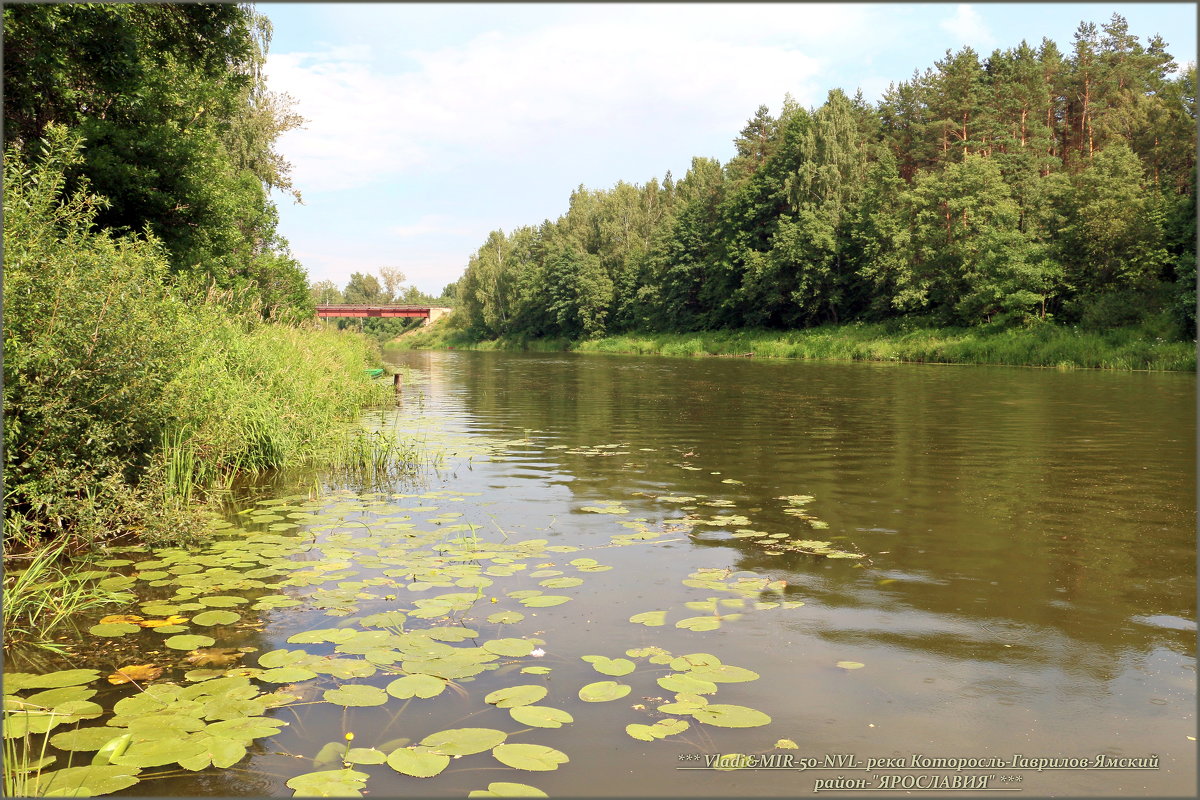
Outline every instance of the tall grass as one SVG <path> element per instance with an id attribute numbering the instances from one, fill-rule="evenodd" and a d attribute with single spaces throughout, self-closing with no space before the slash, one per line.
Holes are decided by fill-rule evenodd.
<path id="1" fill-rule="evenodd" d="M 23 568 L 11 565 L 5 569 L 3 584 L 3 620 L 6 646 L 16 642 L 27 642 L 55 652 L 60 650 L 50 636 L 61 627 L 70 625 L 79 614 L 109 605 L 127 603 L 133 598 L 129 593 L 103 588 L 91 577 L 64 563 L 68 541 L 62 540 L 31 554 Z"/>
<path id="2" fill-rule="evenodd" d="M 444 336 L 440 341 L 430 337 L 424 346 L 470 349 L 575 350 L 583 352 L 646 354 L 683 357 L 732 356 L 826 360 L 1040 366 L 1069 369 L 1196 371 L 1196 343 L 1171 340 L 1160 323 L 1152 319 L 1141 325 L 1098 331 L 1042 324 L 1024 328 L 944 328 L 906 325 L 902 320 L 884 324 L 850 324 L 786 331 L 747 329 L 678 333 L 633 333 L 577 342 L 554 339 L 506 339 L 484 342 L 468 342 L 458 333 Z M 421 340 L 412 340 L 411 345 L 422 346 Z"/>

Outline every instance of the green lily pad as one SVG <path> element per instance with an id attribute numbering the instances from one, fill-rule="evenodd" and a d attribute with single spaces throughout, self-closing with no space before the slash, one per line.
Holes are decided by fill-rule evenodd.
<path id="1" fill-rule="evenodd" d="M 701 722 L 720 727 L 741 728 L 764 726 L 772 721 L 770 716 L 758 710 L 738 705 L 720 704 L 710 704 L 690 713 L 694 718 Z"/>
<path id="2" fill-rule="evenodd" d="M 387 702 L 387 693 L 383 690 L 373 686 L 358 684 L 348 684 L 324 692 L 323 697 L 327 702 L 347 707 L 362 707 L 382 705 Z"/>
<path id="3" fill-rule="evenodd" d="M 572 599 L 566 596 L 550 595 L 537 595 L 539 596 L 530 597 L 518 600 L 523 606 L 536 608 L 557 606 L 567 602 Z"/>
<path id="4" fill-rule="evenodd" d="M 316 678 L 319 673 L 300 667 L 282 667 L 265 670 L 256 676 L 259 680 L 270 683 L 295 683 Z"/>
<path id="5" fill-rule="evenodd" d="M 358 632 L 352 628 L 332 628 L 328 629 L 316 629 L 295 634 L 286 640 L 290 643 L 302 643 L 306 644 L 327 643 L 342 644 L 354 638 Z"/>
<path id="6" fill-rule="evenodd" d="M 492 797 L 529 797 L 544 798 L 548 796 L 545 792 L 524 784 L 509 782 L 491 782 L 486 789 L 469 791 L 468 798 L 481 797 L 485 798 Z"/>
<path id="7" fill-rule="evenodd" d="M 219 596 L 214 596 L 198 598 L 198 602 L 205 606 L 225 608 L 243 604 L 250 602 L 245 598 L 229 595 L 223 595 Z"/>
<path id="8" fill-rule="evenodd" d="M 204 749 L 200 744 L 187 738 L 163 738 L 152 741 L 133 742 L 121 755 L 115 755 L 110 759 L 112 764 L 144 768 L 177 763 L 181 758 L 185 759 L 199 755 Z"/>
<path id="9" fill-rule="evenodd" d="M 106 623 L 91 626 L 87 632 L 93 635 L 103 637 L 117 637 L 136 632 L 140 630 L 140 626 L 130 623 Z"/>
<path id="10" fill-rule="evenodd" d="M 89 700 L 97 694 L 97 690 L 78 685 L 45 690 L 23 698 L 22 705 L 29 704 L 40 707 L 53 709 L 69 702 Z"/>
<path id="11" fill-rule="evenodd" d="M 289 724 L 285 721 L 261 717 L 241 717 L 233 719 L 215 722 L 208 724 L 204 731 L 207 735 L 243 741 L 259 738 L 264 738 L 278 734 L 279 729 Z"/>
<path id="12" fill-rule="evenodd" d="M 628 659 L 622 658 L 613 659 L 596 655 L 581 656 L 581 659 L 590 663 L 597 672 L 617 677 L 627 675 L 635 670 L 636 664 Z"/>
<path id="13" fill-rule="evenodd" d="M 840 661 L 835 665 L 846 670 L 851 670 L 863 668 L 866 665 L 860 662 L 848 661 Z"/>
<path id="14" fill-rule="evenodd" d="M 362 796 L 361 791 L 369 776 L 365 773 L 347 769 L 312 772 L 294 777 L 285 782 L 287 786 L 295 791 L 293 796 L 306 797 L 331 797 Z"/>
<path id="15" fill-rule="evenodd" d="M 167 647 L 174 649 L 188 651 L 211 646 L 215 644 L 216 640 L 211 637 L 202 635 L 174 635 L 165 640 L 164 643 Z"/>
<path id="16" fill-rule="evenodd" d="M 747 682 L 759 679 L 759 674 L 747 669 L 730 665 L 722 665 L 708 666 L 692 669 L 689 674 L 692 678 L 717 683 Z"/>
<path id="17" fill-rule="evenodd" d="M 88 797 L 116 792 L 134 785 L 139 782 L 139 768 L 129 766 L 107 765 L 88 765 L 40 773 L 37 791 L 43 796 L 76 797 Z"/>
<path id="18" fill-rule="evenodd" d="M 525 619 L 525 615 L 519 612 L 513 611 L 505 611 L 492 614 L 487 617 L 487 621 L 492 623 L 509 624 L 519 622 Z"/>
<path id="19" fill-rule="evenodd" d="M 525 725 L 544 728 L 557 728 L 574 721 L 573 716 L 567 712 L 553 707 L 533 705 L 523 705 L 509 708 L 509 713 L 515 721 Z"/>
<path id="20" fill-rule="evenodd" d="M 651 611 L 649 612 L 643 612 L 632 616 L 628 619 L 631 622 L 648 626 L 661 626 L 665 623 L 666 611 Z"/>
<path id="21" fill-rule="evenodd" d="M 699 632 L 714 630 L 720 627 L 720 618 L 715 616 L 699 616 L 682 619 L 675 623 L 675 627 L 691 630 Z"/>
<path id="22" fill-rule="evenodd" d="M 629 685 L 621 684 L 614 681 L 601 681 L 585 685 L 579 691 L 579 698 L 587 702 L 602 702 L 616 700 L 626 696 L 630 693 L 631 689 Z"/>
<path id="23" fill-rule="evenodd" d="M 358 764 L 373 765 L 386 763 L 387 759 L 387 755 L 379 750 L 372 748 L 350 748 L 343 757 L 345 762 L 353 764 Z"/>
<path id="24" fill-rule="evenodd" d="M 529 744 L 501 744 L 492 749 L 492 754 L 497 760 L 506 765 L 514 768 L 533 771 L 545 771 L 556 770 L 560 764 L 566 763 L 570 760 L 567 755 L 553 748 L 541 745 Z"/>
<path id="25" fill-rule="evenodd" d="M 528 655 L 535 649 L 535 645 L 528 640 L 515 638 L 506 638 L 487 641 L 482 646 L 484 650 L 499 655 L 513 657 L 519 657 Z"/>
<path id="26" fill-rule="evenodd" d="M 779 749 L 798 749 L 799 745 L 793 740 L 785 738 L 781 738 L 775 743 L 774 748 Z"/>
<path id="27" fill-rule="evenodd" d="M 699 695 L 716 693 L 718 687 L 714 682 L 698 679 L 689 673 L 677 673 L 657 678 L 658 685 L 667 690 L 673 692 Z"/>
<path id="28" fill-rule="evenodd" d="M 187 770 L 198 771 L 211 766 L 224 769 L 232 766 L 247 756 L 247 748 L 243 743 L 229 739 L 211 736 L 202 733 L 193 737 L 193 741 L 201 747 L 201 751 L 193 756 L 179 759 L 178 763 Z"/>
<path id="29" fill-rule="evenodd" d="M 485 696 L 484 703 L 493 704 L 500 708 L 510 708 L 532 704 L 545 697 L 548 692 L 545 686 L 533 685 L 519 685 L 494 691 Z"/>
<path id="30" fill-rule="evenodd" d="M 72 751 L 98 751 L 111 741 L 127 734 L 120 733 L 120 729 L 106 726 L 78 728 L 54 734 L 50 739 L 50 744 L 61 750 Z"/>
<path id="31" fill-rule="evenodd" d="M 539 585 L 554 589 L 570 588 L 578 586 L 584 583 L 582 579 L 570 577 L 558 577 L 540 581 Z"/>
<path id="32" fill-rule="evenodd" d="M 541 666 L 529 666 L 521 668 L 520 672 L 526 674 L 547 674 L 551 672 L 553 668 Z"/>
<path id="33" fill-rule="evenodd" d="M 460 728 L 447 730 L 432 734 L 421 740 L 421 745 L 448 755 L 470 755 L 491 749 L 505 740 L 508 734 L 499 730 L 484 728 Z"/>
<path id="34" fill-rule="evenodd" d="M 413 748 L 399 748 L 388 755 L 386 763 L 395 770 L 403 774 L 421 778 L 433 777 L 443 771 L 450 762 L 450 756 L 441 753 L 418 750 Z"/>
<path id="35" fill-rule="evenodd" d="M 100 675 L 99 671 L 92 669 L 72 669 L 40 675 L 25 673 L 8 673 L 4 675 L 5 689 L 8 693 L 30 688 L 38 688 L 42 689 L 66 687 L 85 684 L 99 679 Z"/>
<path id="36" fill-rule="evenodd" d="M 214 610 L 200 613 L 191 618 L 192 623 L 203 626 L 208 626 L 230 624 L 238 622 L 241 618 L 240 614 L 230 611 Z"/>
<path id="37" fill-rule="evenodd" d="M 415 674 L 396 679 L 387 685 L 386 692 L 394 697 L 401 699 L 407 699 L 413 697 L 427 699 L 439 695 L 448 684 L 439 678 L 430 675 L 420 674 Z"/>

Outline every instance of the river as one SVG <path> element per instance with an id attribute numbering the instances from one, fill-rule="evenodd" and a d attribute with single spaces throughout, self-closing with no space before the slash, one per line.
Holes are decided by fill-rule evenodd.
<path id="1" fill-rule="evenodd" d="M 213 634 L 224 645 L 250 644 L 243 664 L 254 681 L 258 654 L 284 650 L 256 669 L 278 668 L 292 650 L 371 661 L 379 668 L 289 683 L 305 704 L 268 713 L 291 724 L 233 767 L 143 781 L 125 794 L 289 795 L 285 782 L 311 770 L 343 768 L 343 761 L 312 758 L 353 733 L 353 745 L 388 753 L 443 730 L 479 726 L 511 738 L 491 753 L 452 754 L 434 778 L 409 777 L 421 766 L 351 763 L 374 796 L 461 796 L 495 782 L 519 782 L 556 796 L 789 796 L 832 789 L 843 795 L 882 789 L 1009 789 L 1035 796 L 1191 796 L 1196 789 L 1195 376 L 973 367 L 489 352 L 404 352 L 388 356 L 406 377 L 397 407 L 370 413 L 369 426 L 418 441 L 433 460 L 417 480 L 373 487 L 327 479 L 323 495 L 312 498 L 312 478 L 257 488 L 231 505 L 229 520 L 278 549 L 275 555 L 313 567 L 281 593 L 299 605 L 240 612 L 238 624 Z M 354 650 L 337 632 L 304 644 L 306 630 L 384 628 L 368 616 L 399 607 L 410 613 L 405 631 L 451 623 L 477 634 L 463 646 L 516 637 L 514 657 L 499 643 L 486 670 L 452 678 L 451 688 L 431 698 L 322 702 L 320 692 L 346 681 L 380 689 L 452 644 L 419 656 L 381 633 Z M 530 696 L 510 703 L 571 715 L 559 728 L 522 720 L 498 692 L 517 685 Z M 737 770 L 717 769 L 716 754 L 771 755 Z M 205 587 L 158 600 L 185 615 L 210 605 L 187 602 Z M 570 761 L 509 747 L 516 742 L 549 748 Z M 533 770 L 518 755 L 551 759 Z M 437 571 L 412 558 L 437 556 Z M 132 693 L 118 686 L 96 701 Z"/>

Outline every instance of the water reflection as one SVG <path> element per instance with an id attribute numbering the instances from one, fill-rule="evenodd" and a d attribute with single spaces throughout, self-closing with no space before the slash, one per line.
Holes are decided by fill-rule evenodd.
<path id="1" fill-rule="evenodd" d="M 748 540 L 707 534 L 665 549 L 643 568 L 674 574 L 672 560 L 787 577 L 790 595 L 806 601 L 803 615 L 742 620 L 721 635 L 735 648 L 766 640 L 764 673 L 787 683 L 802 674 L 805 698 L 791 713 L 796 721 L 827 715 L 826 741 L 854 745 L 868 719 L 895 729 L 885 738 L 873 727 L 869 747 L 903 751 L 926 735 L 930 748 L 1061 752 L 1068 741 L 1085 752 L 1174 753 L 1173 767 L 1153 775 L 1105 782 L 1088 775 L 1059 777 L 1069 792 L 1112 794 L 1145 784 L 1164 792 L 1193 790 L 1195 600 L 1195 376 L 868 364 L 819 364 L 502 353 L 411 353 L 396 358 L 428 378 L 421 403 L 469 421 L 473 431 L 509 436 L 526 431 L 540 445 L 513 460 L 488 486 L 537 503 L 539 491 L 568 489 L 575 506 L 614 498 L 653 523 L 682 513 L 637 493 L 731 499 L 757 530 L 795 532 L 869 554 L 854 566 L 799 554 L 770 555 Z M 813 510 L 829 528 L 804 532 L 777 497 L 799 493 L 814 495 Z M 545 449 L 545 445 L 590 446 L 617 442 L 628 455 L 606 458 Z M 829 666 L 844 657 L 870 665 L 853 677 Z M 847 697 L 843 685 L 853 678 L 855 694 Z"/>

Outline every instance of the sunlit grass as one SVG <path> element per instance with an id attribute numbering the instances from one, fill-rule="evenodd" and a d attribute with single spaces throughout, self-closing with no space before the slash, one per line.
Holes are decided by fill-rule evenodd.
<path id="1" fill-rule="evenodd" d="M 1134 326 L 1104 331 L 1091 331 L 1052 325 L 1036 325 L 1026 328 L 964 328 L 904 327 L 899 324 L 854 324 L 785 331 L 746 329 L 684 333 L 635 333 L 579 342 L 558 339 L 470 342 L 458 334 L 412 342 L 412 346 L 449 347 L 464 349 L 575 350 L 583 352 L 646 354 L 683 357 L 730 356 L 823 360 L 1037 366 L 1064 369 L 1195 371 L 1196 347 L 1194 342 L 1172 341 L 1157 335 L 1153 326 Z"/>

